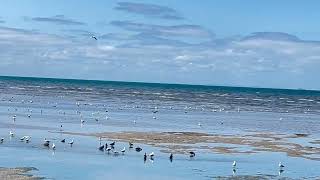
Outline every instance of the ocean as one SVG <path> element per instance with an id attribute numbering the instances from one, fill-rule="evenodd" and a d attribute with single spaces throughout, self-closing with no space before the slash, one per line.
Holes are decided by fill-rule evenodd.
<path id="1" fill-rule="evenodd" d="M 278 158 L 297 165 L 292 166 L 293 171 L 285 171 L 284 177 L 295 178 L 314 178 L 319 176 L 320 169 L 313 166 L 319 162 L 315 159 L 306 159 L 299 156 L 295 157 L 281 152 L 269 152 L 265 150 L 254 154 L 208 153 L 206 148 L 204 155 L 197 160 L 190 161 L 181 154 L 177 155 L 178 159 L 176 164 L 168 164 L 166 155 L 155 146 L 145 144 L 147 150 L 158 152 L 161 160 L 153 162 L 148 165 L 133 163 L 140 157 L 132 152 L 129 157 L 121 156 L 120 160 L 114 157 L 108 160 L 116 166 L 121 166 L 128 173 L 125 175 L 111 164 L 103 164 L 100 160 L 105 154 L 99 154 L 96 150 L 96 138 L 91 137 L 71 136 L 79 141 L 84 140 L 72 149 L 65 145 L 63 150 L 57 150 L 54 156 L 49 153 L 39 145 L 44 137 L 50 137 L 56 141 L 64 135 L 57 132 L 62 124 L 64 131 L 82 133 L 111 132 L 193 132 L 231 136 L 245 136 L 254 133 L 275 133 L 281 135 L 292 135 L 297 134 L 308 137 L 304 139 L 293 139 L 289 141 L 311 146 L 310 141 L 317 141 L 320 137 L 320 91 L 237 87 L 170 84 L 129 82 L 60 79 L 17 77 L 9 77 L 1 76 L 0 81 L 0 136 L 7 137 L 9 130 L 13 130 L 20 136 L 31 133 L 34 140 L 29 147 L 11 139 L 9 144 L 4 143 L 0 145 L 1 161 L 0 166 L 4 167 L 31 166 L 38 168 L 40 172 L 32 172 L 36 175 L 57 179 L 102 179 L 112 177 L 112 171 L 115 179 L 161 179 L 165 177 L 169 179 L 214 179 L 219 176 L 232 178 L 234 175 L 228 166 L 236 159 L 245 165 L 239 169 L 239 175 L 247 175 L 258 176 L 265 173 L 267 179 L 276 179 L 280 177 L 271 162 L 277 164 Z M 270 163 L 263 173 L 263 165 L 266 161 Z M 69 174 L 65 168 L 79 172 Z M 132 161 L 126 166 L 121 164 L 127 162 L 126 157 Z M 318 143 L 314 143 L 312 148 L 320 148 Z M 64 172 L 64 174 L 54 173 L 55 169 Z M 310 166 L 310 170 L 305 171 L 303 166 Z M 16 116 L 16 121 L 12 123 L 12 116 Z M 86 174 L 80 170 L 93 171 Z M 14 152 L 21 155 L 15 156 L 9 152 Z M 160 172 L 164 170 L 168 171 L 166 175 Z M 246 146 L 240 148 L 254 150 Z M 80 120 L 84 120 L 85 124 L 80 124 Z M 173 167 L 180 170 L 174 172 Z M 211 167 L 217 170 L 210 171 Z"/>

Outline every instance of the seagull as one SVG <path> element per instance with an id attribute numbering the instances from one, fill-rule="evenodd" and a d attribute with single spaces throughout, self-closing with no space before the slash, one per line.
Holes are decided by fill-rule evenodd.
<path id="1" fill-rule="evenodd" d="M 284 168 L 285 166 L 280 162 L 279 161 L 279 165 L 278 165 L 280 169 Z"/>
<path id="2" fill-rule="evenodd" d="M 92 36 L 91 38 L 95 39 L 96 40 L 97 40 L 96 36 Z"/>
<path id="3" fill-rule="evenodd" d="M 74 142 L 74 139 L 73 139 L 67 144 L 70 144 L 72 146 Z"/>
<path id="4" fill-rule="evenodd" d="M 154 117 L 153 115 L 153 119 L 156 119 L 155 115 Z"/>
<path id="5" fill-rule="evenodd" d="M 105 146 L 103 145 L 99 147 L 100 152 L 101 151 L 104 151 Z"/>
<path id="6" fill-rule="evenodd" d="M 195 152 L 191 151 L 192 152 L 189 152 L 191 158 L 194 157 L 195 157 Z"/>
<path id="7" fill-rule="evenodd" d="M 154 157 L 154 152 L 151 152 L 149 155 L 151 159 Z"/>
<path id="8" fill-rule="evenodd" d="M 146 162 L 147 156 L 146 152 L 144 155 L 144 162 Z"/>
<path id="9" fill-rule="evenodd" d="M 14 134 L 11 130 L 9 133 L 12 138 L 14 135 Z"/>
<path id="10" fill-rule="evenodd" d="M 28 118 L 31 118 L 31 114 L 28 114 Z"/>
<path id="11" fill-rule="evenodd" d="M 85 121 L 86 120 L 81 119 L 81 123 L 82 125 Z"/>
<path id="12" fill-rule="evenodd" d="M 115 141 L 109 144 L 111 145 L 109 146 L 113 147 L 115 145 Z"/>
<path id="13" fill-rule="evenodd" d="M 65 139 L 64 139 L 60 141 L 63 143 L 65 143 Z"/>
<path id="14" fill-rule="evenodd" d="M 116 156 L 120 154 L 119 153 L 118 151 L 114 151 L 114 155 Z"/>
<path id="15" fill-rule="evenodd" d="M 29 142 L 31 138 L 31 136 L 26 136 L 25 140 L 27 144 L 28 142 L 29 144 Z"/>
<path id="16" fill-rule="evenodd" d="M 126 150 L 125 147 L 120 151 L 124 154 Z"/>
<path id="17" fill-rule="evenodd" d="M 4 138 L 1 138 L 0 141 L 0 143 L 3 143 L 4 142 Z"/>
<path id="18" fill-rule="evenodd" d="M 52 144 L 52 148 L 54 151 L 56 147 L 54 143 Z"/>
<path id="19" fill-rule="evenodd" d="M 232 165 L 235 170 L 237 164 L 236 161 L 235 162 L 234 160 Z"/>
<path id="20" fill-rule="evenodd" d="M 133 143 L 129 142 L 129 148 L 133 148 Z"/>
<path id="21" fill-rule="evenodd" d="M 111 148 L 108 148 L 106 149 L 108 153 L 108 155 L 111 150 Z"/>
<path id="22" fill-rule="evenodd" d="M 142 148 L 138 147 L 137 147 L 134 149 L 138 152 L 142 151 Z"/>
<path id="23" fill-rule="evenodd" d="M 49 147 L 50 141 L 46 139 L 43 140 L 45 141 L 43 145 L 47 147 Z"/>
<path id="24" fill-rule="evenodd" d="M 202 127 L 202 125 L 199 121 L 198 126 L 201 127 Z"/>
<path id="25" fill-rule="evenodd" d="M 16 117 L 16 115 L 13 116 L 13 120 L 15 123 Z"/>
<path id="26" fill-rule="evenodd" d="M 173 158 L 173 154 L 171 153 L 169 157 L 170 161 L 172 162 Z"/>
<path id="27" fill-rule="evenodd" d="M 19 139 L 22 141 L 24 141 L 26 137 L 27 136 L 24 136 Z"/>

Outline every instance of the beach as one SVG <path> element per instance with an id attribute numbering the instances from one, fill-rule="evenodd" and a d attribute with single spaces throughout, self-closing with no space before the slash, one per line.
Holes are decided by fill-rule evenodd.
<path id="1" fill-rule="evenodd" d="M 38 178 L 59 179 L 164 179 L 320 179 L 320 135 L 319 131 L 320 103 L 320 93 L 317 91 L 201 86 L 113 82 L 49 79 L 0 77 L 0 138 L 5 138 L 0 145 L 0 179 L 34 179 Z M 106 143 L 110 146 L 115 141 L 114 149 L 107 151 L 98 149 Z M 44 146 L 44 139 L 51 142 L 49 147 Z M 285 167 L 280 171 L 278 165 L 280 161 Z M 190 158 L 190 151 L 195 152 L 195 157 Z M 154 158 L 148 157 L 151 152 L 155 153 Z M 172 162 L 168 157 L 172 152 L 173 156 Z M 237 167 L 232 166 L 233 161 L 237 161 Z M 143 148 L 140 152 L 135 151 L 137 147 Z M 144 152 L 149 155 L 144 161 Z M 133 143 L 133 148 L 129 148 L 129 142 Z M 21 137 L 31 137 L 27 140 Z M 55 149 L 51 148 L 54 142 Z M 125 147 L 125 152 L 120 152 Z M 10 135 L 10 130 L 14 135 Z M 65 138 L 65 143 L 61 142 Z"/>

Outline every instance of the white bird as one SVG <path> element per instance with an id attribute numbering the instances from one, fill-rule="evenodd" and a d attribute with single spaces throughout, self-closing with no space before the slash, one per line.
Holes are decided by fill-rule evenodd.
<path id="1" fill-rule="evenodd" d="M 16 119 L 16 115 L 13 116 L 13 121 L 17 120 Z"/>
<path id="2" fill-rule="evenodd" d="M 26 143 L 30 143 L 29 142 L 31 138 L 31 136 L 26 136 L 25 139 Z"/>
<path id="3" fill-rule="evenodd" d="M 235 168 L 236 168 L 237 163 L 236 162 L 235 160 L 232 165 L 234 169 Z"/>
<path id="4" fill-rule="evenodd" d="M 54 143 L 52 144 L 52 148 L 54 151 L 56 147 Z"/>
<path id="5" fill-rule="evenodd" d="M 199 121 L 198 126 L 201 127 L 202 127 L 202 125 Z"/>
<path id="6" fill-rule="evenodd" d="M 152 152 L 149 154 L 150 158 L 153 158 L 154 156 L 154 152 Z"/>
<path id="7" fill-rule="evenodd" d="M 153 119 L 156 119 L 155 115 L 154 117 L 153 115 Z"/>
<path id="8" fill-rule="evenodd" d="M 279 165 L 278 165 L 280 169 L 284 168 L 285 166 L 280 162 L 279 161 Z"/>
<path id="9" fill-rule="evenodd" d="M 74 139 L 73 139 L 67 144 L 70 144 L 72 146 L 74 143 Z"/>
<path id="10" fill-rule="evenodd" d="M 12 138 L 14 135 L 15 134 L 11 131 L 10 130 L 9 134 Z"/>
<path id="11" fill-rule="evenodd" d="M 81 123 L 82 125 L 85 121 L 86 120 L 81 119 Z"/>
<path id="12" fill-rule="evenodd" d="M 24 136 L 19 139 L 22 141 L 24 141 L 26 137 L 27 136 Z"/>
<path id="13" fill-rule="evenodd" d="M 106 149 L 108 153 L 111 151 L 111 148 L 109 147 Z"/>
<path id="14" fill-rule="evenodd" d="M 123 154 L 126 150 L 126 149 L 125 146 L 121 151 Z"/>

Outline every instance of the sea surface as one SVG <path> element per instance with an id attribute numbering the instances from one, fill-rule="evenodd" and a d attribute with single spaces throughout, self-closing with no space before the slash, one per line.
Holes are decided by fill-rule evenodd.
<path id="1" fill-rule="evenodd" d="M 320 161 L 288 156 L 284 153 L 266 152 L 251 154 L 227 154 L 205 153 L 198 155 L 195 159 L 191 159 L 184 155 L 176 155 L 172 163 L 168 161 L 168 154 L 161 153 L 159 148 L 141 144 L 146 152 L 156 152 L 156 160 L 143 163 L 143 154 L 128 150 L 125 155 L 111 156 L 97 150 L 100 142 L 94 137 L 76 136 L 59 133 L 61 124 L 63 131 L 88 133 L 95 132 L 117 132 L 126 131 L 149 132 L 167 132 L 172 131 L 201 132 L 213 134 L 238 135 L 256 132 L 266 132 L 286 134 L 308 134 L 310 139 L 320 139 L 320 91 L 277 89 L 211 86 L 145 83 L 102 81 L 74 80 L 39 78 L 9 77 L 0 77 L 0 137 L 5 138 L 4 143 L 0 144 L 0 167 L 35 167 L 40 170 L 31 173 L 50 179 L 176 179 L 219 179 L 216 177 L 232 177 L 245 175 L 260 176 L 265 176 L 269 179 L 279 179 L 285 177 L 296 179 L 316 179 L 320 177 Z M 44 138 L 50 139 L 57 147 L 55 151 L 45 148 L 41 145 Z M 59 143 L 61 138 L 74 139 L 75 143 L 73 147 Z M 278 173 L 278 161 L 285 163 L 287 168 L 280 176 Z M 31 143 L 20 142 L 19 138 L 26 135 L 32 136 Z M 231 165 L 235 159 L 239 164 L 236 174 L 232 171 Z M 119 141 L 119 150 L 128 144 Z M 14 131 L 15 137 L 9 137 L 9 131 Z M 86 122 L 80 124 L 81 119 Z M 12 116 L 16 116 L 15 122 Z"/>

